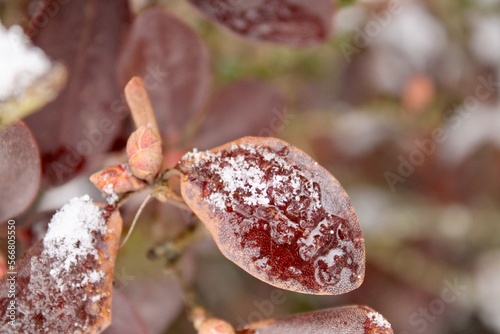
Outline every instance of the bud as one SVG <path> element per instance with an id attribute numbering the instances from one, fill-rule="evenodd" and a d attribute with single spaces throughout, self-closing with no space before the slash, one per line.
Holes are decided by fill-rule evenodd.
<path id="1" fill-rule="evenodd" d="M 133 176 L 127 165 L 116 165 L 107 167 L 104 169 L 91 175 L 90 180 L 105 196 L 109 204 L 113 204 L 118 198 L 118 196 L 131 191 L 138 191 L 146 187 L 147 184 Z"/>
<path id="2" fill-rule="evenodd" d="M 160 170 L 163 158 L 162 156 L 161 141 L 159 137 L 155 134 L 151 128 L 145 126 L 141 126 L 131 134 L 128 140 L 126 149 L 130 167 L 133 175 L 140 179 L 146 180 L 149 183 L 153 183 L 152 182 Z"/>

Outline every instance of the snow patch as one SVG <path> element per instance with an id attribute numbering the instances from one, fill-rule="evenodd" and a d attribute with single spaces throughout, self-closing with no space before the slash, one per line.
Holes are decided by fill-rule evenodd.
<path id="1" fill-rule="evenodd" d="M 25 36 L 21 27 L 16 25 L 7 29 L 0 23 L 0 61 L 2 65 L 2 74 L 0 77 L 0 101 L 21 95 L 32 83 L 47 73 L 51 67 L 51 63 L 42 50 L 36 47 L 32 46 L 27 36 Z"/>

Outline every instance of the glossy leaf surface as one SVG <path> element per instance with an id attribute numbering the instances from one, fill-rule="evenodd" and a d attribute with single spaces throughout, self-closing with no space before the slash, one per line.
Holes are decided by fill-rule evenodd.
<path id="1" fill-rule="evenodd" d="M 0 172 L 3 178 L 0 188 L 0 222 L 14 217 L 27 209 L 34 199 L 38 191 L 41 178 L 41 164 L 38 147 L 30 131 L 23 122 L 19 121 L 1 130 L 0 131 Z"/>
<path id="2" fill-rule="evenodd" d="M 178 167 L 185 175 L 181 181 L 181 192 L 187 204 L 206 225 L 224 255 L 254 276 L 274 286 L 303 293 L 324 294 L 342 294 L 357 288 L 363 280 L 365 255 L 363 238 L 356 215 L 346 192 L 334 177 L 302 151 L 283 141 L 274 138 L 246 137 L 209 151 L 188 153 L 181 160 Z"/>

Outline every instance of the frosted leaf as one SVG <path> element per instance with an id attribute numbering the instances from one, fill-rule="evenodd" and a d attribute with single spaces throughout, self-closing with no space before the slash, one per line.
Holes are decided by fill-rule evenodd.
<path id="1" fill-rule="evenodd" d="M 340 294 L 355 289 L 361 284 L 364 274 L 364 242 L 357 219 L 348 196 L 335 178 L 303 152 L 280 140 L 271 138 L 246 137 L 211 150 L 202 152 L 194 151 L 186 154 L 177 166 L 185 175 L 181 182 L 181 192 L 186 202 L 207 226 L 223 254 L 231 260 L 256 277 L 278 287 L 306 293 L 323 294 Z"/>
<path id="2" fill-rule="evenodd" d="M 33 83 L 49 72 L 52 66 L 50 61 L 41 49 L 32 46 L 27 36 L 25 36 L 21 27 L 17 25 L 11 27 L 7 30 L 0 22 L 0 51 L 0 62 L 2 65 L 2 74 L 0 77 L 0 102 L 8 98 L 19 96 Z"/>
<path id="3" fill-rule="evenodd" d="M 263 320 L 262 322 L 249 324 L 247 328 L 237 332 L 241 334 L 301 334 L 305 333 L 324 334 L 394 334 L 389 322 L 383 316 L 371 309 L 365 306 L 347 306 L 298 314 L 278 319 Z"/>
<path id="4" fill-rule="evenodd" d="M 0 333 L 81 333 L 100 332 L 110 324 L 111 293 L 114 263 L 118 247 L 122 221 L 118 212 L 103 211 L 86 195 L 79 198 L 74 198 L 51 218 L 46 236 L 31 248 L 18 260 L 16 280 L 16 320 L 14 326 L 9 323 L 8 311 L 7 307 L 12 299 L 9 295 L 9 282 L 5 280 L 0 284 Z"/>

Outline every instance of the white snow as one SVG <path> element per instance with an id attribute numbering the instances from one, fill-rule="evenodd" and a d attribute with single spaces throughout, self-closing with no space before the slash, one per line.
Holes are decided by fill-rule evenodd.
<path id="1" fill-rule="evenodd" d="M 87 194 L 79 198 L 74 198 L 53 216 L 49 224 L 47 232 L 44 239 L 44 250 L 41 257 L 47 257 L 52 268 L 50 268 L 50 275 L 55 279 L 61 290 L 65 289 L 65 276 L 74 266 L 78 266 L 79 262 L 86 259 L 89 255 L 97 258 L 98 254 L 93 242 L 95 242 L 93 233 L 105 234 L 105 220 L 102 216 L 102 212 L 92 201 Z M 90 272 L 89 279 L 91 283 L 95 283 L 102 277 L 102 273 Z"/>
<path id="2" fill-rule="evenodd" d="M 374 311 L 367 313 L 367 315 L 368 319 L 374 324 L 379 327 L 390 329 L 391 327 L 390 323 L 380 314 Z"/>
<path id="3" fill-rule="evenodd" d="M 233 205 L 236 193 L 241 197 L 244 204 L 252 206 L 269 206 L 271 197 L 276 205 L 283 205 L 302 194 L 303 189 L 309 192 L 307 196 L 311 199 L 313 206 L 317 209 L 321 208 L 320 195 L 314 188 L 312 181 L 302 181 L 310 178 L 306 175 L 292 166 L 282 157 L 265 147 L 254 147 L 250 145 L 233 145 L 229 151 L 234 151 L 238 149 L 245 151 L 245 155 L 240 155 L 222 158 L 221 152 L 213 153 L 209 151 L 199 152 L 195 150 L 184 155 L 180 160 L 192 162 L 194 169 L 208 162 L 210 163 L 208 169 L 214 174 L 219 176 L 223 184 L 222 192 L 212 193 L 206 200 L 216 209 L 224 210 L 227 205 Z M 282 168 L 281 174 L 274 174 L 270 180 L 265 180 L 265 173 L 254 160 L 245 158 L 248 154 L 254 156 L 258 156 L 265 161 L 271 161 L 274 167 Z M 272 196 L 268 195 L 268 189 L 273 188 Z"/>
<path id="4" fill-rule="evenodd" d="M 51 67 L 51 63 L 42 50 L 36 47 L 32 46 L 27 36 L 25 36 L 21 27 L 16 25 L 11 27 L 7 30 L 0 22 L 0 63 L 2 67 L 0 78 L 0 101 L 4 100 L 11 97 L 16 97 L 22 94 L 33 82 L 41 77 L 49 71 Z"/>

